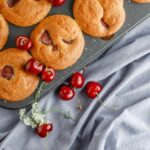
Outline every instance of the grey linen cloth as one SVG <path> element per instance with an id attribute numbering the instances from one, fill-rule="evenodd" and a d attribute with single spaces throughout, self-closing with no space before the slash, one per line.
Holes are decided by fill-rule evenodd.
<path id="1" fill-rule="evenodd" d="M 64 118 L 61 114 L 52 112 L 48 114 L 48 118 L 54 125 L 54 129 L 47 139 L 42 139 L 34 134 L 34 131 L 19 121 L 18 111 L 7 110 L 3 108 L 0 108 L 0 138 L 1 142 L 0 146 L 0 150 L 45 150 L 47 145 L 49 150 L 150 150 L 150 18 L 131 31 L 119 42 L 112 47 L 101 57 L 89 65 L 85 73 L 86 82 L 93 80 L 101 83 L 104 87 L 102 93 L 94 100 L 90 100 L 85 94 L 84 90 L 79 91 L 76 97 L 72 101 L 66 102 L 60 101 L 56 93 L 52 91 L 44 98 L 40 102 L 41 108 L 46 109 L 53 107 L 66 111 L 69 110 L 76 121 L 68 120 Z M 100 104 L 99 99 L 103 100 L 105 105 L 112 107 L 119 105 L 119 111 L 112 111 L 105 108 Z M 78 97 L 82 102 L 85 108 L 81 111 L 76 110 L 77 101 Z"/>

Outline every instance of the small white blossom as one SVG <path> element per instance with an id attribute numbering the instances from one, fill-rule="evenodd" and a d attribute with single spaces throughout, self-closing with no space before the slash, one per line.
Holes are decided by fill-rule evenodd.
<path id="1" fill-rule="evenodd" d="M 36 122 L 38 124 L 43 124 L 45 121 L 45 115 L 41 113 L 34 113 L 33 115 L 32 113 L 32 117 Z"/>
<path id="2" fill-rule="evenodd" d="M 24 124 L 28 126 L 32 125 L 31 124 L 31 119 L 27 116 L 26 115 L 23 119 Z"/>
<path id="3" fill-rule="evenodd" d="M 32 103 L 32 117 L 36 122 L 38 124 L 43 124 L 45 121 L 45 114 L 42 113 L 39 107 L 38 103 L 34 103 L 33 105 Z"/>
<path id="4" fill-rule="evenodd" d="M 22 120 L 22 121 L 25 125 L 30 126 L 33 128 L 36 128 L 37 125 L 41 125 L 45 123 L 48 123 L 49 121 L 45 119 L 45 114 L 41 111 L 39 106 L 37 102 L 32 104 L 32 108 L 31 113 L 26 114 L 26 110 L 25 109 L 21 109 L 20 112 L 20 120 Z M 30 114 L 30 118 L 29 116 Z"/>
<path id="5" fill-rule="evenodd" d="M 31 119 L 33 118 L 28 117 L 30 116 L 25 115 L 22 120 L 25 125 L 30 126 L 33 128 L 35 128 L 37 125 L 38 124 Z"/>
<path id="6" fill-rule="evenodd" d="M 36 113 L 41 112 L 40 107 L 39 109 L 39 104 L 36 102 L 32 104 L 32 114 Z"/>
<path id="7" fill-rule="evenodd" d="M 26 109 L 21 109 L 19 113 L 20 115 L 20 119 L 22 119 L 26 112 Z"/>

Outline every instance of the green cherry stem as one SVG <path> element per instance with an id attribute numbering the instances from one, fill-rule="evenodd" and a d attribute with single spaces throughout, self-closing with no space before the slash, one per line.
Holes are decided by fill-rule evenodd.
<path id="1" fill-rule="evenodd" d="M 77 98 L 78 105 L 77 108 L 78 110 L 82 110 L 83 108 L 83 106 L 80 100 Z"/>
<path id="2" fill-rule="evenodd" d="M 82 74 L 84 75 L 86 70 L 87 70 L 87 67 L 85 65 L 83 68 Z"/>
<path id="3" fill-rule="evenodd" d="M 77 107 L 75 107 L 79 110 L 82 110 L 83 108 L 83 106 L 79 98 L 77 98 Z M 75 92 L 77 91 L 76 88 L 73 88 Z"/>
<path id="4" fill-rule="evenodd" d="M 48 137 L 49 133 L 46 137 L 45 146 L 45 150 L 49 150 L 48 145 Z"/>

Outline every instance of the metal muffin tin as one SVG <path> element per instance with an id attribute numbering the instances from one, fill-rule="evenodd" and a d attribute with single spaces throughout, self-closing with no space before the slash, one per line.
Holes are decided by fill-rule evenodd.
<path id="1" fill-rule="evenodd" d="M 130 30 L 144 20 L 149 16 L 150 16 L 150 4 L 135 4 L 128 0 L 124 0 L 124 4 L 126 12 L 126 19 L 125 23 L 121 29 L 115 35 L 111 40 L 107 41 L 102 40 L 98 38 L 94 38 L 89 36 L 85 34 L 84 35 L 86 43 L 84 52 L 82 56 L 75 65 L 63 71 L 57 71 L 56 79 L 46 86 L 45 87 L 43 91 L 44 91 L 41 95 L 41 97 L 45 96 L 49 91 L 57 87 L 74 72 L 82 68 L 93 60 L 98 56 L 99 56 L 108 48 L 116 42 L 124 35 Z M 29 27 L 27 28 L 17 27 L 10 24 L 9 27 L 10 27 L 10 31 L 9 38 L 7 44 L 4 49 L 6 48 L 10 48 L 15 47 L 15 40 L 16 36 L 21 35 L 25 35 L 29 36 L 31 32 L 35 27 L 36 26 Z M 31 95 L 31 96 L 26 99 L 22 101 L 13 103 L 2 100 L 0 100 L 0 106 L 11 109 L 16 109 L 25 107 L 29 106 L 33 102 L 36 91 Z M 67 0 L 65 4 L 63 6 L 59 7 L 53 7 L 49 15 L 58 14 L 64 14 L 68 15 L 73 16 L 73 14 L 72 9 L 74 0 Z M 16 60 L 17 62 L 17 57 Z"/>

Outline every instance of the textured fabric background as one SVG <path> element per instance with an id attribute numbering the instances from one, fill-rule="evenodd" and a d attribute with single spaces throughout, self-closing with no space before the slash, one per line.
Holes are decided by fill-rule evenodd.
<path id="1" fill-rule="evenodd" d="M 33 130 L 25 126 L 19 120 L 18 111 L 7 110 L 0 107 L 0 140 L 2 141 L 0 145 L 0 150 L 46 150 L 46 142 L 48 142 L 48 149 L 51 150 L 150 150 L 150 18 L 144 22 L 126 35 L 122 40 L 112 47 L 100 58 L 95 61 L 87 67 L 87 71 L 85 72 L 86 82 L 92 80 L 97 81 L 103 84 L 104 88 L 99 97 L 101 100 L 105 101 L 105 105 L 112 107 L 115 105 L 119 105 L 119 111 L 111 111 L 104 108 L 97 99 L 92 101 L 87 98 L 84 91 L 78 91 L 77 97 L 73 100 L 69 102 L 61 102 L 53 90 L 48 95 L 40 101 L 41 108 L 47 109 L 54 107 L 64 110 L 70 110 L 72 115 L 76 119 L 75 123 L 74 121 L 64 119 L 63 116 L 57 113 L 49 113 L 48 116 L 49 120 L 54 123 L 54 130 L 48 137 L 47 141 L 38 137 L 34 134 Z M 85 108 L 81 111 L 77 111 L 75 108 L 77 104 L 77 98 L 80 98 Z"/>

